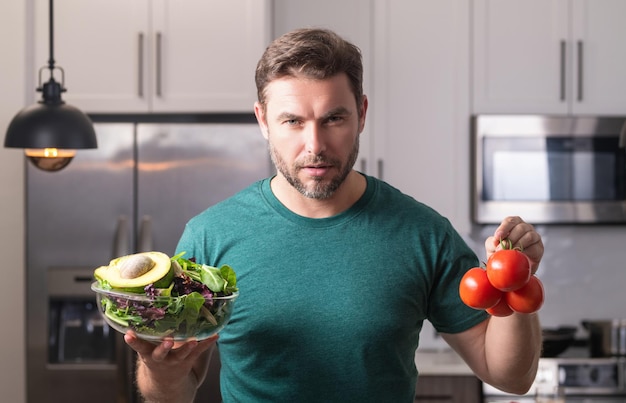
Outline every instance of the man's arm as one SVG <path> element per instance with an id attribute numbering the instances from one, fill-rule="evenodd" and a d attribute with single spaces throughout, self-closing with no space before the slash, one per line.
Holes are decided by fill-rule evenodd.
<path id="1" fill-rule="evenodd" d="M 157 345 L 137 338 L 131 331 L 125 335 L 125 342 L 138 353 L 137 368 L 137 386 L 145 401 L 150 403 L 193 402 L 197 389 L 203 381 L 206 375 L 210 358 L 218 336 L 201 341 L 192 341 L 176 344 L 170 340 L 166 340 Z"/>
<path id="2" fill-rule="evenodd" d="M 456 334 L 442 334 L 443 338 L 451 345 L 468 364 L 479 378 L 495 387 L 511 393 L 523 394 L 527 392 L 535 378 L 542 347 L 542 336 L 538 314 L 524 314 L 514 313 L 506 317 L 497 317 L 493 316 L 467 331 Z M 533 226 L 523 221 L 520 217 L 512 216 L 504 219 L 495 231 L 493 236 L 488 237 L 485 242 L 487 259 L 497 250 L 502 248 L 501 241 L 507 239 L 528 257 L 532 273 L 536 272 L 544 252 L 542 239 Z"/>
<path id="3" fill-rule="evenodd" d="M 464 360 L 479 378 L 485 382 L 497 388 L 510 393 L 523 394 L 527 392 L 535 378 L 542 346 L 541 329 L 537 314 L 521 314 L 515 313 L 507 317 L 491 317 L 474 327 L 464 332 L 456 334 L 441 334 L 444 339 Z"/>

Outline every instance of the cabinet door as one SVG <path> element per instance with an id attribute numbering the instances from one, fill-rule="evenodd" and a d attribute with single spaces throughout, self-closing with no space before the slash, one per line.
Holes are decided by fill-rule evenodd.
<path id="1" fill-rule="evenodd" d="M 364 69 L 364 92 L 367 96 L 371 95 L 372 85 L 371 77 L 373 70 L 372 62 L 373 58 L 372 37 L 372 22 L 373 0 L 340 0 L 318 0 L 314 2 L 307 0 L 274 0 L 273 16 L 274 36 L 277 37 L 293 29 L 308 27 L 318 27 L 331 29 L 360 48 L 362 54 Z M 359 159 L 354 167 L 362 172 L 375 175 L 377 166 L 373 159 L 370 133 L 373 119 L 372 114 L 368 114 L 365 127 L 360 137 Z"/>
<path id="2" fill-rule="evenodd" d="M 467 172 L 469 165 L 469 76 L 469 43 L 467 37 L 469 30 L 469 3 L 455 0 L 444 0 L 433 2 L 418 2 L 411 0 L 376 0 L 375 5 L 375 67 L 374 96 L 370 101 L 370 116 L 374 115 L 374 149 L 378 159 L 382 160 L 382 178 L 418 200 L 431 206 L 447 217 L 456 225 L 469 221 L 469 176 Z"/>
<path id="3" fill-rule="evenodd" d="M 568 99 L 572 90 L 568 85 L 571 75 L 571 64 L 573 47 L 569 40 L 568 26 L 569 16 L 567 0 L 475 0 L 473 11 L 473 113 L 557 113 L 564 114 L 568 112 Z"/>
<path id="4" fill-rule="evenodd" d="M 270 8 L 268 0 L 232 0 L 228 1 L 212 0 L 153 0 L 153 30 L 151 39 L 154 45 L 153 60 L 154 70 L 153 74 L 154 94 L 152 110 L 160 112 L 251 112 L 256 98 L 254 75 L 256 64 L 269 41 L 269 18 Z"/>
<path id="5" fill-rule="evenodd" d="M 147 84 L 147 77 L 141 66 L 146 62 L 146 47 L 142 40 L 148 33 L 148 0 L 59 0 L 54 3 L 54 57 L 56 65 L 64 69 L 67 92 L 61 96 L 68 103 L 80 108 L 86 112 L 148 112 L 147 93 L 145 89 Z M 34 37 L 34 62 L 36 75 L 38 67 L 47 65 L 49 57 L 49 6 L 47 0 L 35 0 Z M 50 75 L 46 68 L 42 73 L 42 81 L 46 82 Z M 61 81 L 61 73 L 55 70 L 54 77 L 57 81 Z M 39 80 L 35 76 L 35 86 Z"/>
<path id="6" fill-rule="evenodd" d="M 626 13 L 626 2 L 622 0 L 573 0 L 573 42 L 577 48 L 573 79 L 577 91 L 572 103 L 572 112 L 582 114 L 622 115 L 626 113 L 626 53 L 624 43 L 626 35 L 626 25 L 623 20 Z"/>

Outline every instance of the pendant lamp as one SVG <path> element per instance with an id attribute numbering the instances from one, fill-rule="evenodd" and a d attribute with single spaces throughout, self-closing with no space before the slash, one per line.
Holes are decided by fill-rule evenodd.
<path id="1" fill-rule="evenodd" d="M 62 169 L 70 163 L 75 154 L 75 149 L 86 149 L 97 148 L 96 134 L 91 120 L 82 112 L 78 109 L 65 103 L 61 98 L 61 93 L 66 91 L 64 84 L 64 72 L 62 68 L 55 66 L 54 56 L 53 25 L 53 0 L 49 0 L 49 58 L 48 65 L 40 68 L 38 86 L 37 91 L 42 93 L 42 99 L 36 104 L 27 107 L 17 113 L 10 123 L 5 138 L 4 146 L 11 148 L 24 148 L 27 157 L 38 168 L 48 171 L 57 171 Z M 50 79 L 42 85 L 42 72 L 45 68 L 49 70 Z M 56 81 L 54 77 L 55 69 L 61 73 L 61 82 Z"/>

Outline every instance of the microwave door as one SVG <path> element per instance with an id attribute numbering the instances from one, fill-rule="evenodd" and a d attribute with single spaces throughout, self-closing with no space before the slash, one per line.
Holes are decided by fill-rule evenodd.
<path id="1" fill-rule="evenodd" d="M 474 175 L 473 182 L 473 218 L 475 223 L 496 224 L 507 215 L 519 215 L 536 224 L 585 223 L 626 223 L 626 165 L 625 150 L 618 147 L 620 130 L 624 122 L 623 118 L 543 117 L 539 116 L 485 116 L 474 117 L 473 124 Z"/>
<path id="2" fill-rule="evenodd" d="M 551 182 L 549 172 L 553 170 L 545 157 L 545 153 L 532 151 L 503 151 L 494 153 L 493 158 L 493 175 L 489 189 L 493 189 L 488 195 L 488 199 L 498 201 L 545 201 L 550 199 L 550 186 Z"/>

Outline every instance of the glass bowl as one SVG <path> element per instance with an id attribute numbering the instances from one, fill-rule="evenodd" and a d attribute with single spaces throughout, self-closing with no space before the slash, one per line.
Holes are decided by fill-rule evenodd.
<path id="1" fill-rule="evenodd" d="M 119 290 L 102 288 L 96 280 L 90 287 L 97 294 L 96 301 L 99 309 L 108 325 L 119 332 L 124 333 L 129 330 L 133 330 L 139 338 L 150 341 L 160 341 L 166 338 L 171 338 L 176 341 L 181 341 L 190 339 L 203 340 L 221 331 L 230 320 L 235 301 L 238 296 L 238 292 L 225 296 L 213 296 L 207 299 L 198 293 L 175 297 L 159 296 L 151 297 L 145 294 L 124 292 Z"/>

